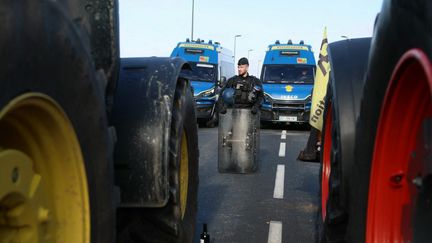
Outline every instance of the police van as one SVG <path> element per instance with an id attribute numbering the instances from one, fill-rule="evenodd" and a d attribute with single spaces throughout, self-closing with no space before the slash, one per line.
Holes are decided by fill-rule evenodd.
<path id="1" fill-rule="evenodd" d="M 199 122 L 204 122 L 209 126 L 213 126 L 217 123 L 218 115 L 216 104 L 219 96 L 218 92 L 220 83 L 225 81 L 226 79 L 234 75 L 235 71 L 234 60 L 233 55 L 231 51 L 221 46 L 219 42 L 213 42 L 210 40 L 206 43 L 202 40 L 191 41 L 187 38 L 186 41 L 178 43 L 172 52 L 171 57 L 181 57 L 188 61 L 192 69 L 190 80 L 194 91 L 194 97 L 196 104 L 196 114 Z"/>
<path id="2" fill-rule="evenodd" d="M 261 121 L 284 122 L 303 123 L 307 123 L 309 120 L 311 104 L 311 94 L 314 84 L 315 62 L 314 56 L 310 45 L 305 45 L 303 41 L 298 44 L 293 44 L 290 39 L 286 44 L 282 44 L 278 41 L 268 46 L 262 68 L 261 75 L 261 79 L 263 83 L 264 95 L 264 100 L 261 109 Z"/>

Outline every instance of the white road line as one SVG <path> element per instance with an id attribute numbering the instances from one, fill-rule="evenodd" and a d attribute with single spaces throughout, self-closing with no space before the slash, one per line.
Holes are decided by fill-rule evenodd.
<path id="1" fill-rule="evenodd" d="M 286 143 L 285 142 L 281 142 L 280 145 L 279 153 L 279 157 L 285 157 L 286 145 Z"/>
<path id="2" fill-rule="evenodd" d="M 286 139 L 287 130 L 286 132 L 286 130 L 282 130 L 281 139 Z"/>
<path id="3" fill-rule="evenodd" d="M 270 221 L 269 228 L 268 243 L 281 243 L 282 241 L 282 222 L 280 221 Z"/>
<path id="4" fill-rule="evenodd" d="M 273 197 L 277 199 L 283 199 L 284 195 L 284 181 L 285 169 L 285 165 L 278 164 L 277 168 L 275 182 L 274 193 Z"/>

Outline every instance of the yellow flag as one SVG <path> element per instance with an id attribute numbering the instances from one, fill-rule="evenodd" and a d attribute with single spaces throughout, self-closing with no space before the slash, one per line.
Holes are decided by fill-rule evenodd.
<path id="1" fill-rule="evenodd" d="M 315 82 L 312 97 L 312 103 L 310 117 L 310 125 L 321 131 L 323 126 L 323 117 L 325 105 L 324 103 L 327 89 L 327 85 L 329 80 L 330 65 L 328 55 L 328 50 L 327 29 L 325 28 L 318 61 L 316 69 Z"/>

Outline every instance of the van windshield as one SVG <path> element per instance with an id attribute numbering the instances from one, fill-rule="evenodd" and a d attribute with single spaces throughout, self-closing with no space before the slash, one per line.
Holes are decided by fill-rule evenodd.
<path id="1" fill-rule="evenodd" d="M 264 68 L 263 83 L 280 83 L 284 84 L 291 83 L 297 83 L 314 84 L 314 66 L 310 65 L 265 65 Z"/>
<path id="2" fill-rule="evenodd" d="M 217 66 L 213 64 L 203 63 L 190 62 L 190 63 L 192 70 L 192 79 L 197 81 L 214 82 L 216 81 L 217 73 Z"/>

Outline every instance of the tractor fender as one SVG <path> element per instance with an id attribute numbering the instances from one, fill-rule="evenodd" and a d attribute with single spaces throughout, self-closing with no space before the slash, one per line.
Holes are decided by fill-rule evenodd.
<path id="1" fill-rule="evenodd" d="M 174 96 L 177 82 L 187 82 L 187 72 L 190 68 L 189 64 L 182 58 L 169 58 L 149 57 L 147 58 L 121 58 L 119 77 L 115 94 L 111 122 L 117 132 L 117 142 L 114 150 L 115 184 L 120 188 L 121 207 L 163 207 L 167 202 L 169 197 L 168 184 L 168 153 Z"/>

